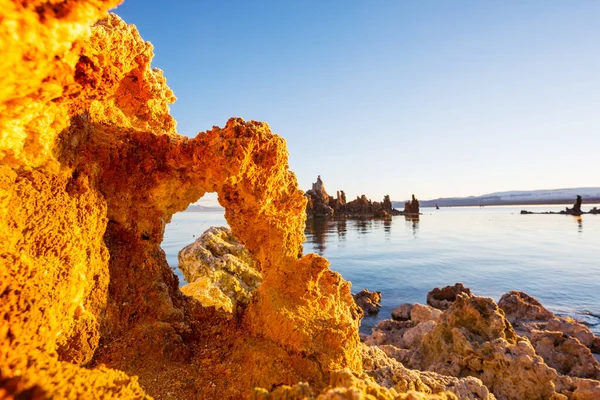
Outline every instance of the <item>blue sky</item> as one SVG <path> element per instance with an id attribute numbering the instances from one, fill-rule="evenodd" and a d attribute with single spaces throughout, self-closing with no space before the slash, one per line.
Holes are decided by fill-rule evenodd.
<path id="1" fill-rule="evenodd" d="M 162 69 L 178 100 L 171 108 L 181 134 L 193 136 L 234 116 L 268 122 L 274 132 L 287 139 L 291 167 L 305 191 L 320 173 L 330 194 L 342 188 L 350 199 L 363 193 L 376 200 L 389 193 L 394 200 L 404 200 L 414 193 L 420 198 L 476 195 L 498 191 L 600 186 L 598 158 L 600 143 L 600 1 L 530 1 L 382 1 L 351 0 L 337 1 L 181 1 L 127 0 L 115 10 L 126 22 L 135 24 L 143 37 L 155 46 L 154 66 Z"/>

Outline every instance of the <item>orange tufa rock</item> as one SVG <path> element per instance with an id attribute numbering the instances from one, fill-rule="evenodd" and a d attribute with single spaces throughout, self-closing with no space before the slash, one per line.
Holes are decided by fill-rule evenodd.
<path id="1" fill-rule="evenodd" d="M 600 392 L 599 382 L 560 375 L 537 356 L 527 339 L 518 338 L 494 302 L 459 296 L 442 316 L 426 308 L 397 324 L 408 349 L 385 345 L 383 332 L 378 343 L 381 349 L 361 343 L 357 332 L 362 313 L 354 303 L 349 284 L 328 268 L 328 260 L 313 254 L 303 255 L 306 199 L 289 169 L 285 139 L 273 134 L 266 123 L 231 118 L 223 128 L 214 127 L 192 139 L 177 134 L 168 106 L 176 100 L 160 70 L 151 68 L 152 44 L 143 41 L 134 27 L 106 12 L 119 2 L 114 0 L 42 1 L 0 0 L 0 399 L 158 398 L 197 399 L 198 398 L 323 399 L 509 399 L 519 379 L 502 365 L 522 365 L 514 371 L 532 370 L 532 359 L 539 377 L 553 379 L 529 389 L 541 395 L 557 395 L 552 398 L 591 398 Z M 183 294 L 161 248 L 165 227 L 174 215 L 209 192 L 216 192 L 233 234 L 249 253 L 254 267 L 263 278 L 250 300 L 237 304 L 235 313 L 207 306 Z M 407 369 L 394 358 L 404 359 L 456 377 Z M 549 342 L 554 336 L 540 337 L 539 347 L 579 350 L 568 344 Z M 596 376 L 596 370 L 576 371 L 576 365 L 565 365 L 564 374 Z M 569 324 L 556 327 L 577 334 Z M 560 397 L 551 385 L 562 386 Z"/>
<path id="2" fill-rule="evenodd" d="M 360 315 L 350 293 L 350 284 L 328 269 L 328 261 L 316 255 L 302 256 L 306 200 L 289 168 L 285 140 L 271 132 L 267 124 L 235 118 L 192 139 L 178 135 L 168 107 L 175 99 L 160 70 L 151 68 L 152 44 L 143 41 L 134 27 L 107 13 L 118 1 L 31 2 L 0 0 L 0 245 L 0 397 L 35 391 L 59 398 L 78 398 L 85 392 L 100 398 L 143 398 L 147 392 L 159 397 L 237 397 L 250 394 L 254 388 L 307 381 L 317 389 L 326 385 L 332 372 L 344 368 L 356 375 L 362 372 L 358 331 Z M 208 192 L 217 192 L 232 231 L 247 248 L 264 279 L 252 302 L 234 321 L 182 294 L 160 246 L 165 226 L 173 215 Z"/>

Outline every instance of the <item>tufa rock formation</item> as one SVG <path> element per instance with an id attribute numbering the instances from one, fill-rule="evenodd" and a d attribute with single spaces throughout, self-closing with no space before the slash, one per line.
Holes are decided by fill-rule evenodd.
<path id="1" fill-rule="evenodd" d="M 344 191 L 337 191 L 335 198 L 327 194 L 323 183 L 319 175 L 317 181 L 312 185 L 312 189 L 308 190 L 305 194 L 307 201 L 306 213 L 308 217 L 313 217 L 320 218 L 336 216 L 350 218 L 390 218 L 394 215 L 401 215 L 401 212 L 393 208 L 389 195 L 384 196 L 383 202 L 373 202 L 364 195 L 357 197 L 354 201 L 347 202 Z"/>
<path id="2" fill-rule="evenodd" d="M 572 208 L 566 208 L 566 213 L 572 215 L 578 216 L 582 214 L 581 206 L 582 204 L 582 197 L 579 195 L 576 196 L 576 201 Z"/>
<path id="3" fill-rule="evenodd" d="M 152 46 L 142 40 L 134 27 L 105 12 L 117 4 L 113 1 L 45 3 L 3 0 L 0 9 L 0 87 L 0 321 L 0 372 L 7 380 L 17 379 L 22 392 L 36 388 L 57 398 L 76 398 L 78 393 L 93 393 L 100 398 L 143 398 L 146 392 L 158 397 L 173 393 L 180 399 L 202 392 L 205 397 L 241 397 L 256 387 L 308 381 L 318 388 L 328 383 L 331 372 L 344 367 L 359 375 L 362 370 L 358 332 L 360 313 L 352 299 L 349 284 L 328 268 L 328 261 L 315 255 L 302 256 L 306 201 L 288 167 L 285 140 L 271 133 L 268 124 L 231 119 L 224 128 L 215 128 L 192 139 L 177 135 L 168 105 L 175 100 L 160 70 L 150 68 Z M 206 308 L 182 293 L 160 247 L 165 227 L 173 215 L 208 192 L 217 192 L 233 233 L 247 249 L 264 280 L 242 316 L 230 322 L 215 308 Z"/>
<path id="4" fill-rule="evenodd" d="M 381 302 L 381 292 L 377 291 L 371 292 L 367 289 L 363 289 L 363 290 L 353 296 L 354 300 L 357 305 L 365 314 L 369 315 L 373 315 L 378 314 L 381 307 L 380 300 Z"/>
<path id="5" fill-rule="evenodd" d="M 427 297 L 427 304 L 435 308 L 442 310 L 448 309 L 451 305 L 457 298 L 460 295 L 472 296 L 470 289 L 465 287 L 463 283 L 457 283 L 452 286 L 447 286 L 441 289 L 437 287 L 428 292 Z"/>
<path id="6" fill-rule="evenodd" d="M 118 2 L 97 0 L 52 2 L 0 0 L 0 265 L 0 396 L 7 398 L 92 398 L 112 399 L 175 398 L 244 398 L 259 393 L 271 398 L 313 396 L 348 398 L 370 394 L 380 398 L 457 398 L 445 388 L 453 382 L 446 379 L 426 385 L 406 380 L 395 388 L 384 387 L 365 372 L 358 327 L 362 313 L 354 303 L 348 283 L 329 269 L 327 260 L 314 254 L 302 255 L 306 200 L 287 164 L 285 141 L 271 132 L 267 124 L 235 118 L 192 139 L 178 135 L 168 107 L 175 99 L 160 70 L 151 68 L 152 46 L 141 39 L 135 28 L 106 12 Z M 172 217 L 208 192 L 216 192 L 232 232 L 245 247 L 262 281 L 245 307 L 237 307 L 234 317 L 216 306 L 221 297 L 206 306 L 182 292 L 160 246 L 166 225 Z M 389 382 L 402 379 L 398 368 L 386 371 Z"/>
<path id="7" fill-rule="evenodd" d="M 414 193 L 412 196 L 412 200 L 405 202 L 405 206 L 403 212 L 403 214 L 408 215 L 417 215 L 417 217 L 420 213 L 419 201 L 415 198 Z"/>
<path id="8" fill-rule="evenodd" d="M 229 228 L 221 227 L 211 227 L 191 244 L 183 248 L 178 255 L 179 267 L 188 283 L 180 289 L 183 293 L 196 299 L 205 307 L 213 306 L 230 313 L 236 311 L 238 307 L 249 304 L 251 297 L 262 281 L 262 276 L 256 269 L 250 253 L 234 236 Z"/>
<path id="9" fill-rule="evenodd" d="M 579 195 L 577 195 L 576 200 L 572 208 L 567 207 L 563 210 L 558 212 L 551 212 L 553 211 L 545 212 L 534 212 L 525 210 L 521 210 L 520 213 L 521 215 L 538 214 L 548 214 L 567 215 L 571 215 L 579 217 L 584 214 L 600 214 L 600 209 L 594 207 L 587 212 L 581 210 L 582 202 L 582 197 Z"/>
<path id="10" fill-rule="evenodd" d="M 426 306 L 416 304 L 411 307 L 404 305 L 394 311 L 403 321 L 384 320 L 380 322 L 371 335 L 365 339 L 365 344 L 377 347 L 407 367 L 435 372 L 444 376 L 465 377 L 477 377 L 497 399 L 585 399 L 600 398 L 600 382 L 598 378 L 598 364 L 591 353 L 596 338 L 584 325 L 562 318 L 556 317 L 534 299 L 522 292 L 510 292 L 496 305 L 492 299 L 474 296 L 463 286 L 454 285 L 453 290 L 457 295 L 444 312 L 431 308 L 439 313 L 427 312 Z M 406 312 L 410 308 L 410 319 L 406 319 Z M 460 398 L 484 398 L 464 395 Z"/>
<path id="11" fill-rule="evenodd" d="M 327 193 L 323 183 L 319 174 L 316 182 L 312 184 L 312 189 L 306 192 L 307 202 L 307 215 L 311 215 L 317 217 L 330 217 L 334 215 L 334 209 L 329 205 L 330 201 L 330 197 Z M 338 205 L 345 205 L 345 195 L 342 190 L 343 199 L 343 203 L 338 191 Z"/>
<path id="12" fill-rule="evenodd" d="M 285 140 L 271 132 L 267 124 L 235 118 L 192 139 L 178 135 L 168 107 L 175 99 L 160 70 L 151 68 L 152 46 L 142 40 L 134 27 L 107 13 L 117 2 L 100 0 L 51 2 L 0 0 L 0 267 L 0 396 L 6 398 L 109 399 L 180 398 L 356 399 L 495 399 L 530 395 L 549 398 L 593 398 L 598 395 L 598 382 L 560 374 L 546 365 L 526 339 L 517 337 L 499 309 L 487 299 L 458 297 L 441 317 L 425 308 L 418 312 L 421 328 L 403 336 L 410 349 L 368 347 L 359 342 L 358 327 L 362 313 L 351 298 L 350 284 L 328 268 L 328 260 L 313 254 L 302 255 L 306 200 L 288 166 Z M 208 192 L 216 192 L 233 235 L 242 243 L 263 280 L 249 300 L 232 315 L 215 306 L 223 298 L 218 294 L 213 305 L 183 294 L 160 246 L 166 226 L 173 214 L 186 208 Z M 385 354 L 407 358 L 407 363 L 457 376 L 410 370 Z M 549 336 L 539 344 L 572 351 L 576 346 Z M 575 363 L 564 367 L 569 374 L 594 373 L 578 370 Z M 566 324 L 555 328 L 576 332 Z M 215 277 L 219 270 L 202 269 Z M 534 372 L 539 379 L 532 383 L 529 378 Z"/>

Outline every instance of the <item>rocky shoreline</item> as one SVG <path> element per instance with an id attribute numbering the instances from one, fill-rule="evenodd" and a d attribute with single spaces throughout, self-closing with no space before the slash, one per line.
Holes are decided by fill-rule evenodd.
<path id="1" fill-rule="evenodd" d="M 351 285 L 330 268 L 326 258 L 303 252 L 307 200 L 289 166 L 285 140 L 272 132 L 268 124 L 236 118 L 191 138 L 179 135 L 168 107 L 176 100 L 161 70 L 152 67 L 153 47 L 119 17 L 109 13 L 120 1 L 104 0 L 50 2 L 6 0 L 0 8 L 0 41 L 3 51 L 0 67 L 0 380 L 0 399 L 305 399 L 589 399 L 600 398 L 600 381 L 591 378 L 598 373 L 587 352 L 597 349 L 597 339 L 570 321 L 552 318 L 524 296 L 515 295 L 514 315 L 535 318 L 523 326 L 509 322 L 511 315 L 489 299 L 441 290 L 441 300 L 451 303 L 444 312 L 412 305 L 409 320 L 387 322 L 362 343 L 358 331 L 363 313 L 352 298 Z M 231 231 L 214 230 L 181 254 L 190 285 L 182 291 L 161 247 L 167 222 L 209 192 L 216 192 Z M 378 204 L 360 199 L 358 213 L 369 203 L 369 212 L 386 217 L 392 209 L 389 198 Z"/>
<path id="2" fill-rule="evenodd" d="M 597 358 L 600 353 L 600 339 L 585 325 L 572 319 L 557 316 L 545 308 L 534 298 L 522 292 L 512 291 L 504 295 L 497 304 L 491 299 L 473 295 L 469 289 L 458 283 L 456 285 L 433 289 L 427 296 L 427 304 L 402 304 L 392 311 L 392 319 L 380 321 L 370 335 L 361 335 L 361 340 L 368 346 L 376 348 L 408 368 L 420 371 L 430 371 L 445 376 L 478 378 L 472 382 L 451 389 L 459 398 L 498 399 L 600 399 L 600 364 Z M 373 374 L 378 377 L 378 371 L 374 369 Z"/>
<path id="3" fill-rule="evenodd" d="M 575 203 L 572 208 L 567 207 L 563 210 L 559 212 L 533 212 L 525 210 L 521 210 L 520 215 L 537 214 L 541 214 L 545 215 L 549 214 L 554 215 L 565 215 L 580 216 L 586 214 L 600 214 L 600 209 L 594 207 L 586 212 L 581 209 L 582 203 L 582 197 L 578 195 Z"/>

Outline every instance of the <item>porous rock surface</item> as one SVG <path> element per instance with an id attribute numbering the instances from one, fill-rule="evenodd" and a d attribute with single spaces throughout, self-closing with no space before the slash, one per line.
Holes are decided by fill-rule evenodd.
<path id="1" fill-rule="evenodd" d="M 339 391 L 353 398 L 371 393 L 380 398 L 389 398 L 389 390 L 365 375 L 358 330 L 361 314 L 350 293 L 350 285 L 328 268 L 328 260 L 313 254 L 302 255 L 306 200 L 288 166 L 285 140 L 271 132 L 268 124 L 233 118 L 222 128 L 216 127 L 191 139 L 178 135 L 168 107 L 175 99 L 160 70 L 151 68 L 152 46 L 141 39 L 136 29 L 108 12 L 118 1 L 89 0 L 56 2 L 0 0 L 0 237 L 0 393 L 7 398 L 179 398 L 241 398 L 287 386 L 310 389 L 313 394 L 335 399 Z M 183 294 L 160 246 L 165 227 L 172 217 L 208 192 L 216 192 L 231 230 L 247 250 L 263 281 L 245 308 L 236 317 Z M 435 395 L 417 387 L 394 398 L 454 398 L 441 387 Z"/>
<path id="2" fill-rule="evenodd" d="M 556 316 L 533 297 L 519 291 L 512 291 L 502 296 L 498 304 L 506 314 L 507 319 L 513 324 L 517 333 L 529 339 L 536 351 L 544 360 L 547 364 L 563 374 L 583 378 L 600 379 L 600 364 L 591 352 L 598 352 L 597 343 L 598 339 L 587 326 L 570 318 Z"/>
<path id="3" fill-rule="evenodd" d="M 452 286 L 449 285 L 442 288 L 435 288 L 428 292 L 427 297 L 427 304 L 435 308 L 442 310 L 449 308 L 452 303 L 456 300 L 459 294 L 463 294 L 468 296 L 472 295 L 470 289 L 466 287 L 461 283 L 457 283 Z"/>
<path id="4" fill-rule="evenodd" d="M 409 370 L 380 349 L 364 347 L 357 334 L 361 313 L 351 297 L 350 285 L 328 268 L 328 260 L 313 254 L 302 255 L 306 200 L 287 164 L 286 141 L 271 132 L 267 124 L 235 118 L 192 139 L 178 135 L 168 107 L 175 99 L 160 70 L 151 68 L 152 46 L 142 40 L 136 29 L 108 12 L 117 2 L 96 0 L 55 2 L 0 0 L 0 255 L 0 395 L 9 398 L 100 398 L 105 399 L 176 398 L 265 398 L 494 399 L 489 389 L 504 396 L 529 390 L 554 395 L 553 386 L 573 399 L 598 395 L 597 381 L 562 376 L 535 357 L 529 342 L 518 341 L 487 301 L 459 300 L 437 321 L 429 319 L 422 340 L 415 334 L 409 337 L 415 355 L 408 361 L 441 372 L 476 376 L 450 376 Z M 183 294 L 159 244 L 171 217 L 208 192 L 216 192 L 232 232 L 246 249 L 263 280 L 245 308 L 235 316 Z M 529 389 L 509 371 L 510 361 L 524 366 L 515 370 L 524 377 L 537 367 L 541 381 Z M 478 320 L 481 315 L 492 318 L 491 324 Z M 511 356 L 519 345 L 526 347 L 516 356 Z"/>
<path id="5" fill-rule="evenodd" d="M 389 320 L 381 321 L 370 336 L 364 340 L 367 345 L 376 346 L 388 355 L 410 368 L 437 372 L 441 375 L 459 377 L 469 376 L 477 378 L 499 399 L 587 399 L 600 398 L 600 383 L 598 379 L 598 364 L 588 347 L 582 343 L 594 343 L 594 338 L 580 333 L 590 330 L 582 324 L 555 316 L 532 297 L 520 292 L 511 292 L 505 295 L 500 302 L 509 312 L 509 317 L 514 324 L 529 329 L 524 336 L 517 335 L 502 309 L 491 299 L 474 296 L 469 292 L 464 294 L 458 293 L 447 309 L 437 319 L 395 321 Z M 536 325 L 526 325 L 532 321 L 536 321 Z M 574 333 L 585 338 L 583 342 Z"/>
<path id="6" fill-rule="evenodd" d="M 229 228 L 223 227 L 211 227 L 192 243 L 181 250 L 178 255 L 178 265 L 188 284 L 181 288 L 183 293 L 196 299 L 205 307 L 213 306 L 232 314 L 238 307 L 248 305 L 254 292 L 259 286 L 262 280 L 260 272 L 256 270 L 250 253 L 235 237 Z"/>
<path id="7" fill-rule="evenodd" d="M 168 107 L 175 99 L 160 71 L 151 68 L 152 46 L 142 40 L 134 27 L 105 12 L 116 2 L 87 1 L 57 3 L 2 1 L 0 9 L 1 66 L 0 121 L 0 297 L 0 370 L 5 377 L 20 377 L 24 390 L 35 385 L 57 397 L 77 397 L 77 391 L 96 391 L 100 397 L 144 397 L 136 378 L 104 366 L 120 369 L 147 381 L 146 386 L 158 396 L 164 388 L 151 388 L 150 375 L 171 373 L 169 362 L 200 359 L 222 361 L 225 350 L 199 344 L 220 332 L 230 331 L 229 363 L 245 352 L 245 363 L 261 360 L 264 370 L 210 386 L 209 379 L 234 375 L 234 367 L 189 367 L 197 372 L 196 384 L 221 393 L 249 393 L 252 387 L 308 380 L 320 384 L 334 369 L 345 368 L 361 373 L 358 332 L 359 314 L 350 294 L 350 285 L 328 269 L 328 261 L 315 255 L 302 256 L 305 199 L 287 165 L 286 141 L 270 132 L 268 124 L 231 119 L 223 129 L 215 128 L 192 139 L 177 135 Z M 175 212 L 181 211 L 208 191 L 217 192 L 231 229 L 248 250 L 264 277 L 255 299 L 232 329 L 214 312 L 200 307 L 178 289 L 178 283 L 160 248 L 165 226 Z M 276 358 L 288 368 L 277 367 Z"/>

